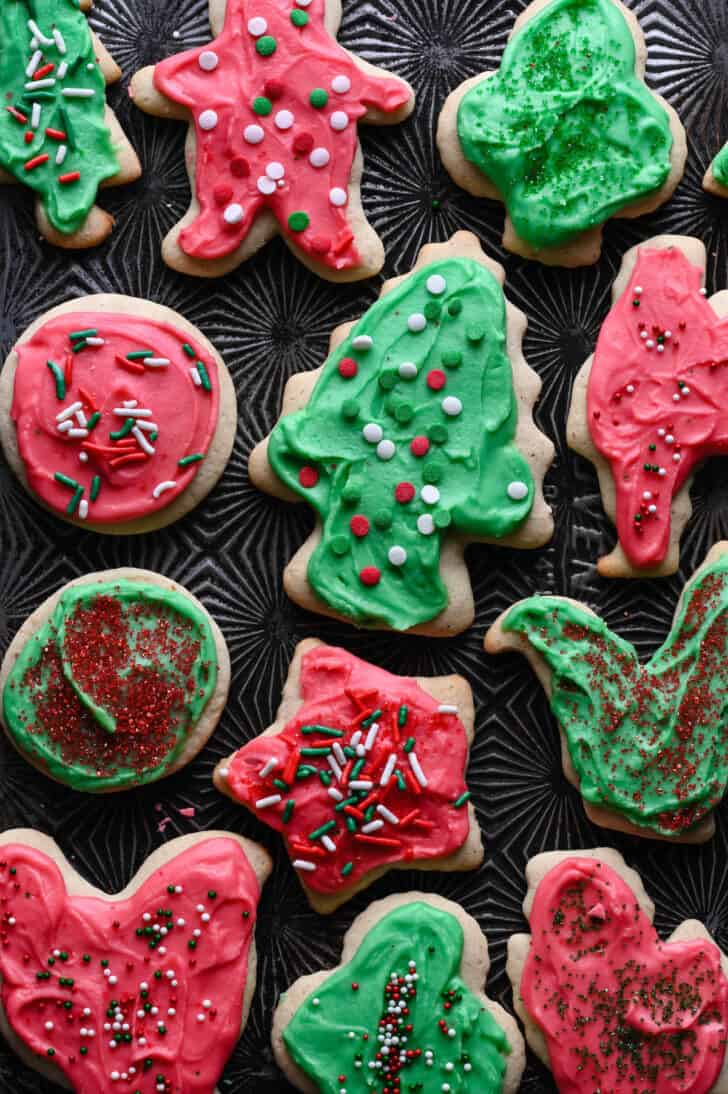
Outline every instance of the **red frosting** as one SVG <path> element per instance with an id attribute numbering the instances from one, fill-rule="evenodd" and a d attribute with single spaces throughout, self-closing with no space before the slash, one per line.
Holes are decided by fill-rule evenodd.
<path id="1" fill-rule="evenodd" d="M 126 1090 L 148 1094 L 211 1094 L 239 1035 L 249 953 L 259 895 L 258 881 L 240 845 L 232 839 L 216 837 L 190 847 L 155 872 L 131 897 L 113 902 L 96 897 L 69 896 L 57 863 L 32 847 L 14 843 L 0 849 L 0 969 L 2 976 L 2 1005 L 13 1030 L 34 1053 L 60 1068 L 79 1094 L 105 1094 Z"/>
<path id="2" fill-rule="evenodd" d="M 357 123 L 371 107 L 387 114 L 401 109 L 410 99 L 410 88 L 398 79 L 366 74 L 324 28 L 325 0 L 298 1 L 298 7 L 290 0 L 228 0 L 223 31 L 211 44 L 170 57 L 154 67 L 154 84 L 166 97 L 187 107 L 193 114 L 197 142 L 195 188 L 200 213 L 179 234 L 181 250 L 194 258 L 215 259 L 231 253 L 244 241 L 260 212 L 270 211 L 286 235 L 306 254 L 336 271 L 354 268 L 361 264 L 347 210 L 348 190 L 357 143 Z"/>
<path id="3" fill-rule="evenodd" d="M 629 886 L 608 866 L 590 858 L 570 858 L 555 866 L 538 885 L 530 917 L 532 939 L 520 989 L 527 1010 L 546 1036 L 550 1062 L 559 1091 L 564 1094 L 706 1094 L 713 1088 L 723 1067 L 728 1013 L 728 983 L 721 969 L 720 952 L 714 943 L 701 939 L 663 944 Z"/>
<path id="4" fill-rule="evenodd" d="M 466 732 L 453 707 L 445 710 L 412 679 L 399 677 L 372 666 L 341 649 L 318 646 L 302 659 L 300 681 L 302 706 L 280 734 L 260 736 L 239 750 L 228 767 L 228 789 L 271 827 L 285 835 L 287 850 L 307 886 L 321 893 L 335 893 L 385 865 L 452 855 L 467 840 L 469 823 L 464 775 L 469 753 Z"/>
<path id="5" fill-rule="evenodd" d="M 690 264 L 678 247 L 664 250 L 641 248 L 627 289 L 614 306 L 602 327 L 591 371 L 588 392 L 588 422 L 594 445 L 611 466 L 616 494 L 617 526 L 620 543 L 631 562 L 638 567 L 654 567 L 665 558 L 670 545 L 672 500 L 703 458 L 728 451 L 728 410 L 726 406 L 728 351 L 728 319 L 719 320 L 712 306 L 701 293 L 702 270 Z"/>
<path id="6" fill-rule="evenodd" d="M 29 339 L 17 346 L 18 359 L 12 406 L 19 450 L 30 488 L 53 510 L 101 524 L 138 520 L 166 507 L 188 487 L 200 467 L 200 461 L 180 464 L 180 459 L 205 455 L 215 432 L 220 407 L 216 363 L 184 334 L 169 324 L 127 315 L 96 312 L 69 312 L 44 323 Z M 110 434 L 124 430 L 128 417 L 123 412 L 125 402 L 137 404 L 127 409 L 139 426 L 115 440 Z M 93 330 L 104 345 L 89 344 L 87 339 L 70 337 L 72 333 Z M 145 350 L 153 350 L 152 365 L 144 365 L 144 358 L 126 356 Z"/>

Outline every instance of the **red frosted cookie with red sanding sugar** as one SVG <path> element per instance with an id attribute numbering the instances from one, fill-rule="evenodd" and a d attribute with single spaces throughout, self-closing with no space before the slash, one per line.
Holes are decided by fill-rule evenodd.
<path id="1" fill-rule="evenodd" d="M 363 661 L 344 650 L 311 639 L 298 644 L 275 724 L 215 768 L 214 784 L 283 836 L 288 852 L 313 908 L 328 914 L 389 869 L 399 867 L 450 871 L 476 869 L 484 858 L 480 831 L 464 778 L 474 731 L 473 701 L 469 685 L 459 676 L 410 678 L 394 675 Z"/>
<path id="2" fill-rule="evenodd" d="M 0 440 L 9 463 L 24 486 L 44 506 L 63 519 L 100 533 L 128 534 L 154 530 L 177 520 L 197 505 L 219 480 L 231 452 L 238 415 L 232 380 L 220 355 L 196 327 L 169 308 L 117 294 L 98 294 L 67 302 L 40 317 L 25 331 L 8 356 L 0 376 Z"/>
<path id="3" fill-rule="evenodd" d="M 532 933 L 513 935 L 508 944 L 507 972 L 513 986 L 514 1006 L 523 1023 L 529 1047 L 552 1072 L 557 1090 L 569 1094 L 635 1094 L 719 1094 L 727 1089 L 726 1040 L 728 1029 L 728 959 L 698 920 L 682 921 L 664 942 L 653 925 L 655 910 L 638 874 L 627 866 L 621 855 L 608 847 L 589 850 L 547 852 L 530 859 L 525 870 L 528 890 L 523 907 Z"/>
<path id="4" fill-rule="evenodd" d="M 360 191 L 363 162 L 356 123 L 391 124 L 404 120 L 414 108 L 414 93 L 408 83 L 352 55 L 334 40 L 341 18 L 340 0 L 210 0 L 210 21 L 215 40 L 140 70 L 132 80 L 131 93 L 137 105 L 148 113 L 187 121 L 190 125 L 186 156 L 192 191 L 191 208 L 163 241 L 163 259 L 173 268 L 189 274 L 213 277 L 228 272 L 252 255 L 278 231 L 298 258 L 319 275 L 330 280 L 353 281 L 377 274 L 384 262 L 384 245 L 363 214 Z"/>

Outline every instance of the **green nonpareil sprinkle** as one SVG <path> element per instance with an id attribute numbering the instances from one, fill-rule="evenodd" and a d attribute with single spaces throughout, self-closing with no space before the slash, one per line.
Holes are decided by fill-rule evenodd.
<path id="1" fill-rule="evenodd" d="M 367 728 L 382 715 L 382 709 L 377 709 L 370 714 L 367 718 L 363 720 L 361 724 L 363 728 Z"/>
<path id="2" fill-rule="evenodd" d="M 294 810 L 295 806 L 295 802 L 292 800 L 288 800 L 284 809 L 282 816 L 282 821 L 287 824 L 289 822 Z"/>
<path id="3" fill-rule="evenodd" d="M 118 440 L 123 438 L 130 434 L 136 423 L 135 418 L 127 418 L 122 427 L 118 430 L 109 433 L 111 440 Z"/>
<path id="4" fill-rule="evenodd" d="M 66 134 L 66 143 L 71 150 L 75 150 L 77 147 L 73 130 L 68 113 L 63 104 L 59 102 L 58 109 L 62 124 L 61 127 Z"/>
<path id="5" fill-rule="evenodd" d="M 60 483 L 75 490 L 79 487 L 79 483 L 74 479 L 60 472 L 56 472 L 54 475 L 54 479 Z"/>
<path id="6" fill-rule="evenodd" d="M 464 805 L 469 801 L 471 796 L 469 791 L 465 791 L 455 800 L 453 804 L 455 808 L 460 808 Z"/>
<path id="7" fill-rule="evenodd" d="M 366 761 L 365 757 L 360 757 L 354 765 L 351 774 L 351 779 L 357 779 L 362 770 L 365 765 Z"/>
<path id="8" fill-rule="evenodd" d="M 336 820 L 330 820 L 307 835 L 309 840 L 314 841 L 336 828 Z"/>
<path id="9" fill-rule="evenodd" d="M 300 749 L 300 755 L 310 757 L 331 755 L 332 749 L 330 746 L 324 746 L 322 747 L 304 747 Z"/>
<path id="10" fill-rule="evenodd" d="M 195 366 L 200 377 L 201 383 L 204 390 L 209 392 L 212 390 L 212 386 L 208 372 L 204 362 L 198 359 L 196 362 Z"/>
<path id="11" fill-rule="evenodd" d="M 410 753 L 414 749 L 415 745 L 415 738 L 411 736 L 407 740 L 403 746 L 406 753 Z"/>
<path id="12" fill-rule="evenodd" d="M 344 732 L 340 730 L 317 724 L 310 724 L 302 727 L 300 732 L 304 735 L 319 735 L 339 738 L 344 736 Z"/>
<path id="13" fill-rule="evenodd" d="M 399 709 L 397 717 L 398 726 L 401 727 L 405 726 L 408 718 L 408 707 L 405 705 L 401 705 Z"/>
<path id="14" fill-rule="evenodd" d="M 84 330 L 71 332 L 69 336 L 71 340 L 83 339 L 97 336 L 97 329 L 93 328 L 89 328 Z"/>
<path id="15" fill-rule="evenodd" d="M 354 865 L 353 862 L 349 861 L 342 867 L 341 871 L 341 875 L 345 877 L 349 876 L 352 873 Z"/>
<path id="16" fill-rule="evenodd" d="M 150 349 L 144 349 L 142 350 L 138 350 L 132 351 L 126 354 L 126 359 L 132 361 L 154 356 L 154 351 Z"/>
<path id="17" fill-rule="evenodd" d="M 158 431 L 154 430 L 150 435 L 149 438 L 151 442 L 155 442 L 159 436 Z"/>
<path id="18" fill-rule="evenodd" d="M 87 422 L 87 427 L 86 427 L 89 432 L 94 429 L 101 419 L 101 412 L 95 411 L 90 417 Z"/>
<path id="19" fill-rule="evenodd" d="M 183 467 L 200 461 L 204 459 L 206 453 L 195 453 L 181 458 L 178 462 L 178 466 Z"/>
<path id="20" fill-rule="evenodd" d="M 343 747 L 343 751 L 346 757 L 350 759 L 356 757 L 356 750 L 349 745 Z"/>
<path id="21" fill-rule="evenodd" d="M 185 354 L 191 358 L 196 358 L 196 353 L 192 346 L 188 343 L 183 343 L 182 348 Z"/>
<path id="22" fill-rule="evenodd" d="M 345 819 L 347 828 L 349 832 L 356 832 L 357 826 L 355 819 L 351 816 L 347 815 Z"/>
<path id="23" fill-rule="evenodd" d="M 84 487 L 79 485 L 76 489 L 67 507 L 66 511 L 68 515 L 72 515 L 75 511 L 84 493 Z"/>
<path id="24" fill-rule="evenodd" d="M 287 792 L 289 788 L 287 783 L 280 779 L 276 778 L 273 781 L 273 786 L 283 791 L 283 792 Z"/>
<path id="25" fill-rule="evenodd" d="M 365 811 L 364 818 L 366 823 L 370 822 L 374 818 L 375 814 L 375 806 L 373 805 L 368 807 Z"/>
<path id="26" fill-rule="evenodd" d="M 403 774 L 398 768 L 395 772 L 395 776 L 397 780 L 399 790 L 407 790 L 408 788 L 406 780 Z"/>
<path id="27" fill-rule="evenodd" d="M 71 348 L 72 353 L 76 354 L 86 348 L 88 344 L 86 340 L 83 339 L 74 343 Z"/>
<path id="28" fill-rule="evenodd" d="M 332 775 L 328 772 L 320 768 L 318 773 L 321 783 L 326 787 L 330 787 L 332 780 Z"/>
<path id="29" fill-rule="evenodd" d="M 95 475 L 92 480 L 90 491 L 90 499 L 92 502 L 96 500 L 99 494 L 101 486 L 101 479 L 99 475 Z"/>
<path id="30" fill-rule="evenodd" d="M 66 394 L 66 386 L 63 372 L 59 366 L 52 360 L 47 360 L 46 364 L 50 370 L 54 378 L 56 391 L 56 397 L 60 400 L 64 399 Z"/>

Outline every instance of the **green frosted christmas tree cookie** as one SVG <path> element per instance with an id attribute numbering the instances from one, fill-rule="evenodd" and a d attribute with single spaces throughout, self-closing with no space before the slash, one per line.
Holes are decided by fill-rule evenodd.
<path id="1" fill-rule="evenodd" d="M 379 301 L 354 326 L 334 333 L 331 355 L 319 371 L 294 377 L 287 387 L 282 416 L 269 438 L 251 454 L 251 479 L 269 493 L 310 504 L 318 516 L 317 528 L 285 572 L 287 592 L 303 606 L 361 624 L 445 636 L 466 629 L 473 616 L 472 592 L 463 560 L 464 543 L 475 540 L 533 549 L 549 540 L 553 524 L 541 491 L 542 477 L 552 458 L 552 445 L 534 426 L 530 415 L 541 384 L 520 353 L 526 319 L 503 297 L 503 270 L 485 257 L 474 236 L 461 232 L 447 244 L 425 247 L 412 274 L 386 285 Z"/>

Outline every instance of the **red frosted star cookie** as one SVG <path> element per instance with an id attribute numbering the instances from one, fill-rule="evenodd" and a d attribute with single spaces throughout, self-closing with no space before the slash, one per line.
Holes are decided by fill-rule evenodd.
<path id="1" fill-rule="evenodd" d="M 78 875 L 51 839 L 33 830 L 19 829 L 0 836 L 0 957 L 2 1026 L 22 1060 L 48 1078 L 72 1087 L 79 1094 L 111 1094 L 121 1089 L 136 1094 L 211 1094 L 246 1022 L 255 985 L 255 925 L 260 889 L 271 868 L 267 854 L 254 842 L 220 831 L 176 839 L 153 854 L 123 893 L 110 897 L 91 886 Z"/>
<path id="2" fill-rule="evenodd" d="M 414 679 L 396 676 L 356 658 L 344 650 L 307 639 L 296 650 L 276 723 L 216 768 L 215 785 L 254 812 L 259 819 L 283 835 L 291 859 L 314 909 L 328 913 L 393 866 L 453 870 L 476 869 L 483 857 L 480 833 L 464 778 L 474 721 L 471 689 L 459 676 Z"/>
<path id="3" fill-rule="evenodd" d="M 210 0 L 210 19 L 215 38 L 209 45 L 186 51 L 136 73 L 131 92 L 138 106 L 150 113 L 189 120 L 188 167 L 193 188 L 191 208 L 165 239 L 162 255 L 173 268 L 202 276 L 216 276 L 235 268 L 278 231 L 306 265 L 328 279 L 355 280 L 377 273 L 383 263 L 383 245 L 363 215 L 359 187 L 363 164 L 357 136 L 357 122 L 390 123 L 402 120 L 413 110 L 413 91 L 406 83 L 354 57 L 333 39 L 340 19 L 339 4 L 327 0 Z"/>

